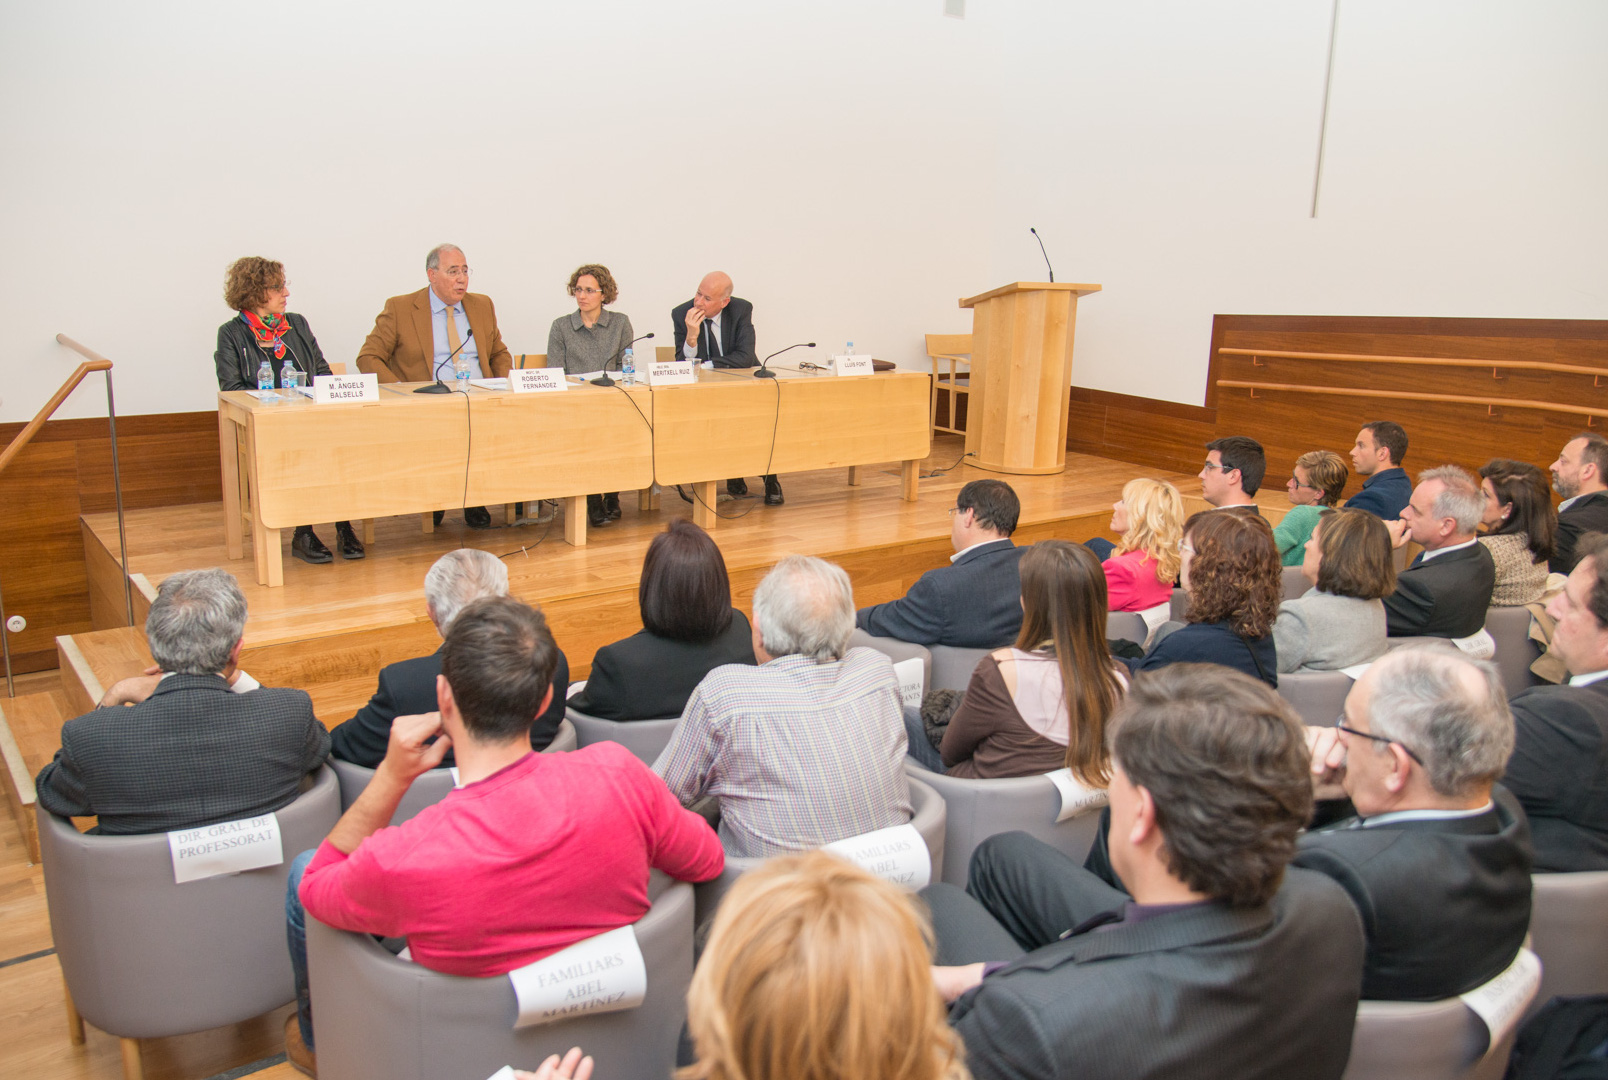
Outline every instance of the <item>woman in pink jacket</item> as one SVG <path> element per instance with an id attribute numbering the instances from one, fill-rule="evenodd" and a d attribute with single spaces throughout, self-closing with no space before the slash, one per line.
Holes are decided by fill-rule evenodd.
<path id="1" fill-rule="evenodd" d="M 1127 483 L 1114 507 L 1110 528 L 1122 536 L 1110 556 L 1102 563 L 1107 580 L 1110 611 L 1142 611 L 1168 602 L 1179 571 L 1184 509 L 1178 490 L 1168 482 L 1140 477 Z"/>

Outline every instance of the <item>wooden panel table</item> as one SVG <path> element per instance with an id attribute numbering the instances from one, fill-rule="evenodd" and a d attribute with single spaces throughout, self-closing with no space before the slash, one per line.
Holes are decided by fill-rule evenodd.
<path id="1" fill-rule="evenodd" d="M 857 466 L 897 460 L 902 464 L 902 498 L 916 500 L 919 462 L 930 453 L 931 435 L 928 416 L 930 377 L 927 373 L 896 372 L 844 377 L 779 369 L 776 379 L 755 379 L 749 371 L 700 370 L 697 385 L 658 387 L 654 392 L 655 442 L 655 478 L 660 485 L 689 484 L 695 487 L 694 521 L 706 529 L 716 528 L 716 483 L 725 478 L 849 466 L 851 485 L 857 483 Z"/>
<path id="2" fill-rule="evenodd" d="M 231 559 L 243 556 L 246 522 L 250 525 L 258 582 L 275 588 L 284 582 L 279 530 L 307 523 L 398 515 L 447 508 L 558 498 L 566 500 L 566 541 L 584 545 L 586 493 L 647 488 L 651 485 L 653 396 L 645 387 L 573 386 L 566 392 L 521 394 L 475 389 L 467 395 L 414 395 L 413 384 L 383 384 L 378 402 L 317 405 L 304 398 L 265 403 L 240 390 L 218 394 L 226 535 Z"/>

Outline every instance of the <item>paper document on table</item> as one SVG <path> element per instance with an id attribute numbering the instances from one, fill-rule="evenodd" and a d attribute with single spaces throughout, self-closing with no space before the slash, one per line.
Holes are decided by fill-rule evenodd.
<path id="1" fill-rule="evenodd" d="M 509 389 L 509 383 L 507 378 L 497 377 L 499 378 L 473 378 L 469 380 L 471 385 L 480 389 L 501 391 Z"/>

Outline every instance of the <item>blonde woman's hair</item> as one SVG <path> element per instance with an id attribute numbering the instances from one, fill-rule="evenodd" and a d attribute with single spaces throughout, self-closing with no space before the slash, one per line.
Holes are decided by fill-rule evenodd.
<path id="1" fill-rule="evenodd" d="M 1119 540 L 1115 555 L 1140 549 L 1157 562 L 1156 573 L 1159 582 L 1170 584 L 1177 579 L 1181 566 L 1180 546 L 1185 515 L 1181 495 L 1171 483 L 1147 478 L 1130 480 L 1123 488 L 1121 498 L 1127 508 L 1130 528 Z"/>
<path id="2" fill-rule="evenodd" d="M 821 850 L 772 859 L 740 877 L 720 907 L 688 992 L 688 1023 L 698 1060 L 675 1073 L 676 1080 L 967 1080 L 961 1041 L 951 1028 L 930 974 L 932 932 L 913 895 Z"/>

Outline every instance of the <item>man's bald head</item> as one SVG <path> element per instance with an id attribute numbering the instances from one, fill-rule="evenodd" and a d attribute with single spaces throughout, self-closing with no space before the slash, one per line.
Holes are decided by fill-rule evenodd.
<path id="1" fill-rule="evenodd" d="M 716 316 L 726 307 L 733 293 L 733 284 L 729 275 L 720 271 L 714 271 L 704 276 L 692 303 L 707 318 Z"/>

